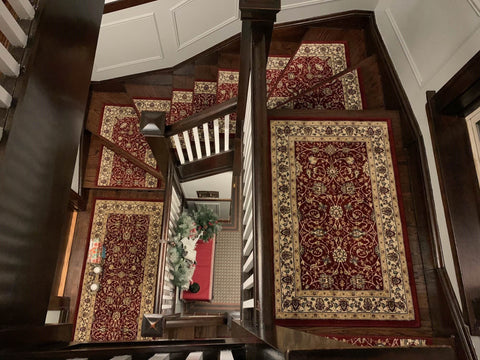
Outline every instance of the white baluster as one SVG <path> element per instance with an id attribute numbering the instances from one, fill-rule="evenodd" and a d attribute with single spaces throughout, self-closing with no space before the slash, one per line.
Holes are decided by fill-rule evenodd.
<path id="1" fill-rule="evenodd" d="M 185 159 L 184 156 L 183 151 L 180 140 L 178 135 L 174 135 L 173 138 L 175 145 L 175 146 L 180 163 L 183 164 L 185 163 Z"/>
<path id="2" fill-rule="evenodd" d="M 209 132 L 208 123 L 204 123 L 203 126 L 204 139 L 206 154 L 206 156 L 211 156 L 210 142 L 209 137 Z"/>
<path id="3" fill-rule="evenodd" d="M 5 35 L 8 40 L 13 46 L 20 47 L 25 47 L 27 43 L 27 36 L 10 12 L 3 2 L 0 2 L 0 31 Z"/>

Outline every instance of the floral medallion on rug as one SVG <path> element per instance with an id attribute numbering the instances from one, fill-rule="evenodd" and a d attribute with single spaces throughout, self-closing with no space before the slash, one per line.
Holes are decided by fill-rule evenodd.
<path id="1" fill-rule="evenodd" d="M 314 109 L 337 110 L 360 110 L 364 109 L 363 103 L 363 99 L 358 71 L 356 69 L 324 85 L 317 88 L 312 91 L 302 94 L 293 100 L 282 105 L 281 108 L 298 109 Z"/>
<path id="2" fill-rule="evenodd" d="M 418 309 L 407 235 L 404 226 L 399 189 L 396 183 L 396 173 L 389 120 L 271 120 L 272 201 L 274 221 L 275 318 L 295 326 L 295 320 L 308 320 L 317 325 L 328 325 L 340 323 L 345 326 L 419 326 Z"/>
<path id="3" fill-rule="evenodd" d="M 101 135 L 130 153 L 137 158 L 153 168 L 156 168 L 156 162 L 152 153 L 145 139 L 139 130 L 139 120 L 135 108 L 128 106 L 105 105 L 99 131 Z M 97 186 L 133 188 L 157 188 L 161 186 L 161 182 L 157 179 L 142 169 L 139 168 L 124 158 L 103 146 L 99 163 L 97 178 Z"/>
<path id="4" fill-rule="evenodd" d="M 296 53 L 290 60 L 284 69 L 278 77 L 276 83 L 271 84 L 271 90 L 268 96 L 267 105 L 268 108 L 273 108 L 285 102 L 289 99 L 302 93 L 307 91 L 321 80 L 335 75 L 346 69 L 348 64 L 346 44 L 342 42 L 336 43 L 302 43 Z"/>
<path id="5" fill-rule="evenodd" d="M 140 339 L 142 314 L 153 312 L 156 283 L 158 258 L 163 209 L 163 203 L 147 201 L 114 200 L 96 199 L 91 224 L 89 252 L 85 266 L 74 339 L 77 342 L 110 341 L 127 341 Z"/>

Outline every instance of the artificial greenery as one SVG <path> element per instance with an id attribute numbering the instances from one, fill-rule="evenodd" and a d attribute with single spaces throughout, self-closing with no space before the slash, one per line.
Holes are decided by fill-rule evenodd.
<path id="1" fill-rule="evenodd" d="M 182 290 L 189 290 L 195 267 L 195 259 L 196 255 L 195 246 L 196 242 L 199 238 L 207 242 L 222 229 L 218 222 L 218 218 L 213 211 L 202 205 L 191 215 L 184 212 L 179 217 L 173 230 L 174 235 L 169 243 L 168 256 L 173 268 L 171 271 L 174 277 L 172 282 Z M 197 289 L 194 285 L 193 290 Z"/>
<path id="2" fill-rule="evenodd" d="M 177 221 L 174 231 L 174 236 L 170 242 L 170 246 L 168 251 L 169 259 L 173 268 L 171 271 L 174 277 L 173 282 L 176 286 L 183 290 L 188 290 L 195 268 L 195 263 L 186 258 L 186 252 L 184 243 L 186 239 L 190 239 L 194 240 L 196 236 L 196 225 L 193 219 L 186 213 L 182 213 Z"/>
<path id="3" fill-rule="evenodd" d="M 221 226 L 218 222 L 218 218 L 216 214 L 210 209 L 204 205 L 200 205 L 196 211 L 193 211 L 193 217 L 197 225 L 196 230 L 200 234 L 200 238 L 205 242 L 207 242 L 211 239 L 221 230 Z"/>

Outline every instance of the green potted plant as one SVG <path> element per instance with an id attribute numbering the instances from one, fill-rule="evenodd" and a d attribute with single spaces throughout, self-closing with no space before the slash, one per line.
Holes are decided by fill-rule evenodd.
<path id="1" fill-rule="evenodd" d="M 210 209 L 204 205 L 199 205 L 197 210 L 193 211 L 193 218 L 197 226 L 196 229 L 198 234 L 200 234 L 200 238 L 205 242 L 207 242 L 211 239 L 221 230 L 221 226 L 218 222 L 218 218 L 216 214 Z"/>

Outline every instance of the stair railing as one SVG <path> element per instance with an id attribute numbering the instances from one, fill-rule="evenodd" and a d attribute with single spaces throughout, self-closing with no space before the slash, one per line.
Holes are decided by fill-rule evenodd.
<path id="1" fill-rule="evenodd" d="M 244 113 L 242 140 L 242 161 L 243 216 L 242 289 L 242 321 L 248 326 L 252 326 L 259 330 L 259 334 L 273 327 L 273 303 L 274 299 L 273 278 L 273 263 L 271 189 L 271 175 L 269 171 L 269 158 L 270 150 L 268 138 L 268 127 L 266 101 L 266 68 L 267 56 L 276 12 L 280 11 L 280 1 L 274 1 L 264 4 L 253 3 L 246 0 L 239 3 L 242 14 L 242 50 L 246 52 L 241 54 L 241 60 L 249 59 L 249 63 L 242 69 L 241 63 L 240 79 L 247 77 L 246 87 L 240 83 L 239 88 L 248 89 L 243 94 L 239 89 L 239 97 L 246 96 L 246 105 L 244 111 L 238 109 L 237 113 Z M 242 74 L 242 70 L 248 71 L 248 75 Z"/>
<path id="2" fill-rule="evenodd" d="M 172 163 L 170 162 L 168 170 L 168 176 L 165 183 L 165 190 L 164 207 L 162 229 L 162 238 L 161 242 L 156 294 L 155 313 L 159 314 L 168 315 L 175 313 L 176 293 L 176 287 L 173 281 L 173 277 L 172 273 L 173 267 L 168 258 L 168 243 L 173 237 L 173 231 L 176 223 L 183 209 L 184 195 L 177 177 Z"/>
<path id="3" fill-rule="evenodd" d="M 23 56 L 23 51 L 19 53 L 17 49 L 27 47 L 28 35 L 31 21 L 35 16 L 35 9 L 28 0 L 8 0 L 8 3 L 0 2 L 0 30 L 2 34 L 0 37 L 0 73 L 10 78 L 16 78 L 20 75 L 21 69 L 21 59 Z M 5 81 L 0 87 L 0 108 L 8 109 L 11 105 L 14 85 L 4 87 Z"/>
<path id="4" fill-rule="evenodd" d="M 157 161 L 158 168 L 163 174 L 167 174 L 170 160 L 177 165 L 178 176 L 183 181 L 206 176 L 230 170 L 233 166 L 233 147 L 230 142 L 231 134 L 235 133 L 236 126 L 231 119 L 237 108 L 237 98 L 233 98 L 194 114 L 171 125 L 166 125 L 167 114 L 163 112 L 157 112 L 143 111 L 141 116 L 140 127 L 142 133 L 146 138 Z"/>

